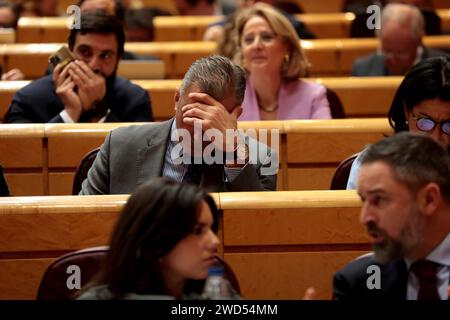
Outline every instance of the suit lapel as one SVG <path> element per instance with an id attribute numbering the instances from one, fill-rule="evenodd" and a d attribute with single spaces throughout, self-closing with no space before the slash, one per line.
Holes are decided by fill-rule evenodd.
<path id="1" fill-rule="evenodd" d="M 150 178 L 161 176 L 163 168 L 168 139 L 170 138 L 170 130 L 174 119 L 170 120 L 150 126 L 147 136 L 147 145 L 144 147 L 138 150 L 137 159 L 137 185 L 141 184 Z"/>

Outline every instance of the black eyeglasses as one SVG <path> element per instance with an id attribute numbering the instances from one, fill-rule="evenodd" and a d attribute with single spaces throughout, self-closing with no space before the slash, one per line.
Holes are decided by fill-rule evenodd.
<path id="1" fill-rule="evenodd" d="M 413 114 L 413 118 L 416 123 L 417 128 L 421 131 L 425 132 L 429 132 L 435 128 L 436 124 L 439 124 L 442 132 L 448 135 L 450 135 L 450 119 L 441 122 L 437 122 L 431 118 L 427 117 L 419 116 L 417 116 Z"/>

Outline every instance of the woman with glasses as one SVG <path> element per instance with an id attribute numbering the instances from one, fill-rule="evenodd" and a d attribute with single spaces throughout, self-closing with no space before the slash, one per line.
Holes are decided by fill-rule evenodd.
<path id="1" fill-rule="evenodd" d="M 395 95 L 389 111 L 389 123 L 396 133 L 403 131 L 407 131 L 424 132 L 447 147 L 450 154 L 450 58 L 446 56 L 423 59 L 409 71 L 401 83 Z M 353 163 L 349 178 L 347 185 L 347 189 L 356 189 L 356 182 L 360 164 L 358 156 Z"/>
<path id="2" fill-rule="evenodd" d="M 240 117 L 241 121 L 285 119 L 324 119 L 331 118 L 325 86 L 299 79 L 306 75 L 309 64 L 302 50 L 298 36 L 289 21 L 280 13 L 270 6 L 262 3 L 257 3 L 252 7 L 244 10 L 236 17 L 235 26 L 235 35 L 234 40 L 238 46 L 233 60 L 242 66 L 247 72 L 247 84 L 243 106 L 243 112 Z"/>

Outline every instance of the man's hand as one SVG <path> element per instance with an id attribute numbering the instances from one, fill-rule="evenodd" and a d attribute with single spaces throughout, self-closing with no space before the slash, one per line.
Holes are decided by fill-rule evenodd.
<path id="1" fill-rule="evenodd" d="M 194 126 L 195 121 L 200 121 L 202 127 L 202 131 L 204 132 L 209 129 L 218 129 L 222 134 L 223 140 L 223 144 L 219 147 L 223 150 L 235 150 L 237 145 L 236 139 L 233 141 L 226 141 L 226 130 L 228 129 L 237 130 L 237 120 L 242 112 L 242 107 L 238 105 L 233 108 L 230 112 L 219 102 L 207 94 L 203 93 L 190 93 L 188 97 L 195 101 L 182 107 L 183 117 L 183 123 L 187 125 Z"/>
<path id="2" fill-rule="evenodd" d="M 78 88 L 78 95 L 80 99 L 82 105 L 83 111 L 87 111 L 91 109 L 96 102 L 101 101 L 104 97 L 106 93 L 106 82 L 104 76 L 100 74 L 96 74 L 85 62 L 80 60 L 76 60 L 76 61 L 72 63 L 69 70 L 69 74 Z"/>
<path id="3" fill-rule="evenodd" d="M 68 65 L 61 71 L 61 65 L 56 66 L 53 72 L 53 80 L 55 84 L 56 89 L 56 93 L 61 100 L 67 113 L 75 123 L 78 121 L 83 111 L 81 100 L 74 90 L 75 86 L 75 83 L 69 74 L 69 70 L 73 62 L 72 62 Z"/>
<path id="4" fill-rule="evenodd" d="M 1 76 L 1 80 L 8 81 L 12 81 L 23 80 L 25 77 L 21 70 L 15 68 L 5 73 Z"/>

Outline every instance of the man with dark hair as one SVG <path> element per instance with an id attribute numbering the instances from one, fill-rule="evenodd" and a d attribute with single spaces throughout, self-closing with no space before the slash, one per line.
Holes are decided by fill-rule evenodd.
<path id="1" fill-rule="evenodd" d="M 131 194 L 137 186 L 148 179 L 159 176 L 167 176 L 177 181 L 190 182 L 201 186 L 210 192 L 229 191 L 247 191 L 274 190 L 278 165 L 272 158 L 277 160 L 268 147 L 244 136 L 235 135 L 237 127 L 237 119 L 242 111 L 241 106 L 245 90 L 245 72 L 226 58 L 218 56 L 213 56 L 199 59 L 191 65 L 175 95 L 176 117 L 165 122 L 115 129 L 107 137 L 83 183 L 80 194 Z M 271 167 L 275 162 L 276 168 Z"/>
<path id="2" fill-rule="evenodd" d="M 7 122 L 15 123 L 78 122 L 121 122 L 152 121 L 151 104 L 147 92 L 140 87 L 123 78 L 116 76 L 118 63 L 124 51 L 124 32 L 119 21 L 113 17 L 99 12 L 84 13 L 81 17 L 81 29 L 72 28 L 68 40 L 69 47 L 77 59 L 64 67 L 60 64 L 54 69 L 53 74 L 37 80 L 18 91 L 14 96 L 6 117 Z"/>
<path id="3" fill-rule="evenodd" d="M 334 275 L 334 298 L 339 299 L 390 299 L 397 300 L 448 299 L 448 290 L 450 279 L 450 156 L 442 145 L 424 134 L 401 132 L 369 147 L 363 155 L 361 169 L 358 179 L 358 192 L 362 201 L 360 220 L 372 239 L 374 254 L 358 258 L 347 265 Z"/>

